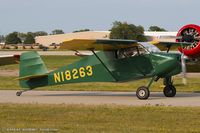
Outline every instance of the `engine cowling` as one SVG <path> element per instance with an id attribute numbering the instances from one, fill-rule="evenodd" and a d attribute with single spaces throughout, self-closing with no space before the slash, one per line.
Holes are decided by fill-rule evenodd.
<path id="1" fill-rule="evenodd" d="M 181 28 L 177 34 L 177 38 L 176 41 L 179 42 L 188 42 L 192 44 L 183 48 L 179 48 L 179 51 L 183 53 L 187 56 L 193 58 L 200 57 L 200 26 L 192 24 L 188 24 L 190 25 L 187 25 Z"/>

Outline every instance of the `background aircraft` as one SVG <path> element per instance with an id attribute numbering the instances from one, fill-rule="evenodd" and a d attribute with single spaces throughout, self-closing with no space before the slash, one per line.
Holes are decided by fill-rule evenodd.
<path id="1" fill-rule="evenodd" d="M 14 64 L 19 63 L 20 57 L 20 55 L 1 55 L 0 58 L 0 66 Z"/>

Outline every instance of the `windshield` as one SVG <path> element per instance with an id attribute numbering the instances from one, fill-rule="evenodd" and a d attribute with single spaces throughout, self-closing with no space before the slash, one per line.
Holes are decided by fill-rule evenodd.
<path id="1" fill-rule="evenodd" d="M 147 42 L 139 42 L 142 46 L 150 52 L 161 52 L 160 49 L 159 49 L 155 46 Z"/>
<path id="2" fill-rule="evenodd" d="M 127 58 L 140 55 L 145 54 L 150 52 L 148 51 L 147 51 L 145 47 L 138 45 L 140 46 L 130 47 L 132 48 L 121 49 L 117 51 L 117 56 L 119 59 L 126 58 Z"/>

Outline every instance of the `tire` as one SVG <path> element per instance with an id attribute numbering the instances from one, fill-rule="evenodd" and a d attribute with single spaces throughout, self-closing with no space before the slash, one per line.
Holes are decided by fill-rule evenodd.
<path id="1" fill-rule="evenodd" d="M 167 97 L 174 97 L 176 94 L 176 88 L 172 85 L 168 85 L 170 86 L 166 86 L 163 91 L 164 95 Z"/>
<path id="2" fill-rule="evenodd" d="M 143 87 L 139 87 L 136 92 L 136 94 L 137 98 L 141 100 L 145 100 L 149 98 L 150 94 L 149 89 L 147 87 L 141 86 Z"/>

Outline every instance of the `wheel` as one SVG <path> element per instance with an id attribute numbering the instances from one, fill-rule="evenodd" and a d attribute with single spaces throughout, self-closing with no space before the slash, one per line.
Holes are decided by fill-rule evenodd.
<path id="1" fill-rule="evenodd" d="M 145 100 L 149 98 L 150 93 L 148 88 L 143 86 L 141 87 L 139 87 L 136 92 L 136 94 L 137 98 L 141 100 Z"/>
<path id="2" fill-rule="evenodd" d="M 16 96 L 21 96 L 22 92 L 18 92 L 17 91 Z"/>
<path id="3" fill-rule="evenodd" d="M 166 86 L 163 91 L 164 95 L 167 97 L 174 97 L 176 94 L 176 88 L 172 85 L 168 85 L 170 86 Z"/>

